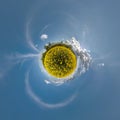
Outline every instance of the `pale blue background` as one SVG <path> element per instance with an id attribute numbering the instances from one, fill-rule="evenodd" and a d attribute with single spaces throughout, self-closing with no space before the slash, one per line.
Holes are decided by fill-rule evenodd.
<path id="1" fill-rule="evenodd" d="M 0 75 L 4 77 L 0 77 L 0 120 L 120 120 L 120 57 L 120 12 L 120 0 L 47 0 L 0 0 L 0 66 Z M 47 87 L 42 81 L 39 81 L 42 85 L 39 92 L 38 86 L 34 87 L 38 93 L 41 92 L 43 98 L 48 98 L 52 96 L 52 98 L 57 99 L 60 93 L 62 98 L 74 92 L 74 89 L 78 88 L 79 94 L 77 98 L 73 102 L 66 106 L 62 108 L 50 109 L 44 108 L 46 109 L 41 108 L 35 103 L 29 97 L 26 93 L 25 86 L 25 72 L 30 67 L 31 61 L 25 63 L 21 69 L 20 64 L 16 64 L 13 68 L 9 68 L 11 63 L 4 58 L 4 56 L 17 52 L 24 54 L 29 53 L 35 53 L 28 46 L 26 41 L 25 32 L 26 21 L 32 16 L 31 34 L 35 41 L 39 40 L 40 29 L 42 29 L 45 25 L 50 24 L 55 24 L 55 26 L 50 26 L 48 30 L 44 31 L 49 35 L 49 38 L 54 40 L 57 38 L 77 36 L 77 38 L 82 39 L 82 31 L 86 25 L 85 31 L 87 29 L 88 33 L 85 39 L 83 46 L 88 48 L 94 53 L 99 56 L 109 56 L 103 59 L 98 62 L 104 62 L 105 66 L 101 68 L 96 67 L 96 63 L 92 66 L 88 72 L 79 78 L 74 81 L 72 86 L 72 81 L 69 85 L 56 87 L 52 86 Z M 37 69 L 35 64 L 33 70 L 32 70 L 35 77 Z M 58 93 L 49 94 L 43 94 L 49 91 L 52 93 L 54 91 L 58 91 Z M 72 22 L 70 28 L 65 28 L 70 25 L 69 20 L 70 16 Z M 43 47 L 43 43 L 39 43 L 40 46 Z M 64 93 L 64 90 L 68 91 L 70 93 Z M 85 80 L 84 84 L 80 82 L 78 81 L 83 81 Z M 47 100 L 49 103 L 49 99 Z"/>

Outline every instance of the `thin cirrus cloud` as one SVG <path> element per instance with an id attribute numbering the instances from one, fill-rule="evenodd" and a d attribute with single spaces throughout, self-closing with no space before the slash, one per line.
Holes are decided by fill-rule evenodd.
<path id="1" fill-rule="evenodd" d="M 35 103 L 41 107 L 46 108 L 50 108 L 51 109 L 63 107 L 69 104 L 70 103 L 76 98 L 77 94 L 78 93 L 75 93 L 69 98 L 59 103 L 53 104 L 47 103 L 45 102 L 33 92 L 29 82 L 29 72 L 27 72 L 25 80 L 26 87 L 26 91 L 29 96 Z"/>
<path id="2" fill-rule="evenodd" d="M 33 59 L 37 59 L 40 55 L 41 54 L 35 54 L 31 53 L 27 54 L 16 53 L 9 55 L 4 55 L 2 58 L 4 59 L 0 60 L 0 79 L 3 79 L 8 73 L 15 65 L 20 64 L 20 67 L 25 61 L 35 58 Z"/>
<path id="3" fill-rule="evenodd" d="M 29 20 L 26 24 L 26 29 L 25 33 L 26 31 L 26 36 L 27 42 L 30 47 L 37 52 L 39 52 L 39 51 L 35 46 L 31 37 L 30 34 L 29 25 L 30 27 L 30 22 Z"/>

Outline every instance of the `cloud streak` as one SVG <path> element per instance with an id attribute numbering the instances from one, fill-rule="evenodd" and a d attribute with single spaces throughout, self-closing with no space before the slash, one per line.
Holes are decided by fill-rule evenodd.
<path id="1" fill-rule="evenodd" d="M 41 106 L 39 107 L 50 108 L 51 109 L 63 107 L 69 104 L 70 103 L 76 98 L 77 94 L 77 93 L 74 94 L 69 98 L 59 103 L 53 104 L 47 103 L 45 102 L 33 92 L 29 82 L 29 72 L 27 72 L 25 80 L 26 90 L 27 93 L 32 100 L 36 103 L 37 103 L 37 105 Z"/>
<path id="2" fill-rule="evenodd" d="M 36 48 L 30 35 L 29 26 L 30 26 L 30 22 L 29 20 L 26 24 L 26 36 L 27 42 L 30 47 L 37 52 L 39 52 L 39 49 Z"/>
<path id="3" fill-rule="evenodd" d="M 14 53 L 16 54 L 7 55 L 3 56 L 1 60 L 0 61 L 0 78 L 1 80 L 4 76 L 5 78 L 5 76 L 16 64 L 20 64 L 21 65 L 26 61 L 31 59 L 35 59 L 39 57 L 40 57 L 40 53 L 38 54 L 28 53 L 30 54 L 26 54 Z"/>
<path id="4" fill-rule="evenodd" d="M 8 55 L 5 57 L 9 60 L 17 60 L 26 59 L 35 58 L 41 55 L 39 54 L 35 54 L 31 53 L 27 54 L 16 53 L 14 54 Z"/>
<path id="5" fill-rule="evenodd" d="M 0 61 L 0 80 L 4 78 L 9 71 L 13 68 L 13 66 L 17 64 L 17 62 L 9 61 L 8 59 L 4 59 Z"/>

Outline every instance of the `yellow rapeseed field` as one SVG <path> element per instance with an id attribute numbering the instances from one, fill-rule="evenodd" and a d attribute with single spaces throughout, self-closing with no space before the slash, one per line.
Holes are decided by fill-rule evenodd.
<path id="1" fill-rule="evenodd" d="M 75 53 L 74 53 L 70 47 L 63 45 L 55 44 L 57 45 L 55 45 L 48 49 L 47 50 L 44 54 L 43 59 L 43 64 L 47 72 L 51 75 L 57 78 L 63 78 L 67 77 L 73 73 L 74 72 L 77 65 L 77 61 Z"/>

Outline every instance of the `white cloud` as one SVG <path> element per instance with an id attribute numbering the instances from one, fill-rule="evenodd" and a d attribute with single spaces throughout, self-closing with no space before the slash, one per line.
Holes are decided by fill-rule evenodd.
<path id="1" fill-rule="evenodd" d="M 106 65 L 103 63 L 99 63 L 98 66 L 100 67 L 104 67 Z"/>
<path id="2" fill-rule="evenodd" d="M 46 84 L 50 84 L 51 83 L 47 80 L 44 80 Z"/>
<path id="3" fill-rule="evenodd" d="M 48 39 L 48 35 L 46 34 L 42 34 L 40 37 L 41 40 L 45 40 Z"/>

